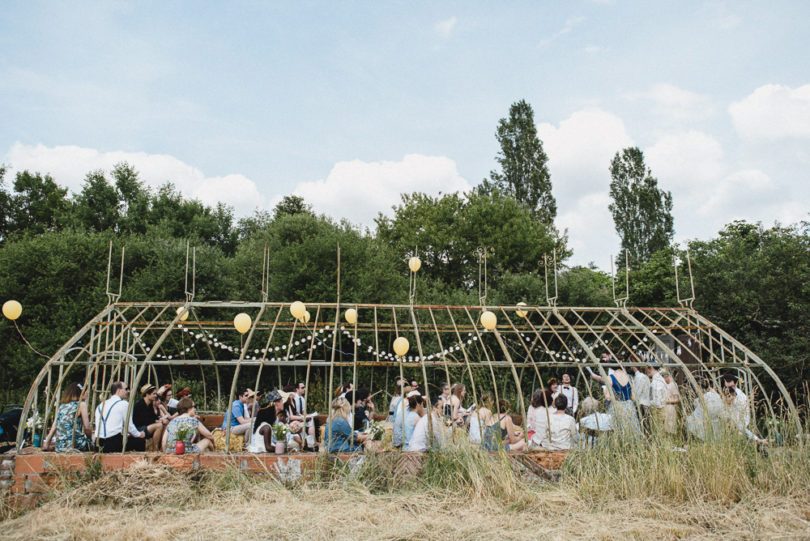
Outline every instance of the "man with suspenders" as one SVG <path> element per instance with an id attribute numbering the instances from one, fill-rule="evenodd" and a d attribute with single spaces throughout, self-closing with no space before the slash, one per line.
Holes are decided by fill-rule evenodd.
<path id="1" fill-rule="evenodd" d="M 123 451 L 123 428 L 129 405 L 128 401 L 129 393 L 129 388 L 127 384 L 119 381 L 111 385 L 111 397 L 97 407 L 95 413 L 95 428 L 94 437 L 100 450 L 106 453 L 119 452 Z M 143 451 L 145 446 L 145 434 L 137 429 L 130 418 L 127 423 L 129 435 L 126 450 Z"/>

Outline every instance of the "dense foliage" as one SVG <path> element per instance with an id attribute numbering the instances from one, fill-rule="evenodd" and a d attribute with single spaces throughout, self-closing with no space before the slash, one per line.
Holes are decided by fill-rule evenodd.
<path id="1" fill-rule="evenodd" d="M 423 260 L 417 302 L 472 304 L 478 303 L 478 248 L 488 248 L 489 304 L 545 303 L 547 274 L 551 278 L 550 295 L 554 295 L 553 270 L 544 267 L 543 256 L 555 250 L 561 263 L 558 276 L 558 305 L 604 306 L 613 304 L 611 276 L 593 267 L 565 267 L 564 262 L 571 255 L 565 235 L 559 234 L 552 223 L 556 210 L 541 142 L 534 129 L 531 107 L 519 101 L 498 127 L 502 171 L 469 193 L 432 196 L 420 193 L 405 194 L 391 217 L 378 215 L 375 233 L 315 213 L 300 196 L 287 196 L 274 208 L 237 221 L 231 209 L 223 205 L 209 206 L 183 196 L 168 183 L 156 191 L 144 186 L 133 167 L 121 163 L 110 172 L 90 171 L 79 194 L 71 194 L 48 175 L 22 170 L 10 183 L 0 166 L 0 301 L 17 298 L 25 308 L 20 324 L 31 343 L 44 354 L 52 353 L 106 304 L 104 286 L 109 242 L 127 246 L 123 300 L 182 300 L 186 241 L 197 247 L 197 299 L 260 299 L 262 251 L 268 245 L 271 254 L 269 296 L 272 300 L 332 301 L 335 297 L 336 246 L 341 245 L 343 301 L 405 303 L 408 293 L 405 260 L 416 251 Z M 735 221 L 711 240 L 689 242 L 696 287 L 696 307 L 766 360 L 793 389 L 808 379 L 810 340 L 810 224 L 768 228 Z M 672 245 L 671 195 L 659 189 L 640 153 L 627 148 L 612 161 L 614 215 L 624 204 L 632 215 L 622 247 L 632 251 L 630 304 L 670 306 L 677 303 L 673 264 L 686 253 Z M 0 388 L 25 388 L 44 361 L 27 350 L 13 326 L 0 319 Z M 681 297 L 689 293 L 682 262 Z M 623 295 L 623 279 L 616 292 Z"/>

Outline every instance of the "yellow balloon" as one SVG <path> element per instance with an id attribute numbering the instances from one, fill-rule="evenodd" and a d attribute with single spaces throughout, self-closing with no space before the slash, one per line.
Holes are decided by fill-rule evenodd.
<path id="1" fill-rule="evenodd" d="M 302 320 L 306 311 L 306 308 L 303 302 L 299 301 L 296 301 L 291 304 L 290 309 L 290 313 L 295 319 Z"/>
<path id="2" fill-rule="evenodd" d="M 404 337 L 397 337 L 393 344 L 393 349 L 397 356 L 403 357 L 408 353 L 409 349 L 409 341 Z"/>
<path id="3" fill-rule="evenodd" d="M 182 306 L 177 308 L 176 313 L 180 316 L 179 319 L 181 322 L 185 322 L 188 319 L 189 315 L 189 310 Z"/>
<path id="4" fill-rule="evenodd" d="M 304 315 L 301 321 L 304 323 L 308 323 L 310 320 L 311 316 L 309 311 L 307 309 L 304 313 Z"/>
<path id="5" fill-rule="evenodd" d="M 421 261 L 419 257 L 414 256 L 409 259 L 408 265 L 411 271 L 412 272 L 416 273 L 421 267 Z"/>
<path id="6" fill-rule="evenodd" d="M 527 316 L 527 311 L 523 309 L 522 308 L 527 306 L 525 302 L 518 302 L 517 305 L 516 315 L 519 317 L 524 318 Z"/>
<path id="7" fill-rule="evenodd" d="M 251 328 L 252 321 L 249 315 L 245 313 L 240 313 L 235 316 L 234 321 L 234 326 L 240 334 L 244 334 Z"/>
<path id="8" fill-rule="evenodd" d="M 492 330 L 496 328 L 497 322 L 497 317 L 493 312 L 489 311 L 484 311 L 480 317 L 480 322 L 486 330 Z"/>
<path id="9" fill-rule="evenodd" d="M 358 316 L 357 310 L 353 308 L 350 308 L 345 311 L 344 316 L 346 322 L 353 325 L 357 322 Z"/>
<path id="10" fill-rule="evenodd" d="M 9 300 L 4 303 L 2 307 L 2 312 L 4 316 L 8 319 L 13 321 L 19 318 L 22 312 L 22 306 L 18 301 L 14 300 Z"/>

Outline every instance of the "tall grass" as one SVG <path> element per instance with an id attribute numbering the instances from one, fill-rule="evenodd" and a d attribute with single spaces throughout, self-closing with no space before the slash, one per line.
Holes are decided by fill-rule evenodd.
<path id="1" fill-rule="evenodd" d="M 710 442 L 692 442 L 682 447 L 666 437 L 654 436 L 648 439 L 624 440 L 617 437 L 607 437 L 592 449 L 575 451 L 567 458 L 562 477 L 562 483 L 590 500 L 610 498 L 624 499 L 649 497 L 660 501 L 683 502 L 715 501 L 729 503 L 765 495 L 810 497 L 810 454 L 806 448 L 794 447 L 758 448 L 735 434 L 724 434 Z"/>

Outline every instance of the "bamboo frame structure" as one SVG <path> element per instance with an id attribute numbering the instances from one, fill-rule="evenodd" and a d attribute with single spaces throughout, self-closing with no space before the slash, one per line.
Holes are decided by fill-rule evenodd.
<path id="1" fill-rule="evenodd" d="M 756 388 L 770 418 L 783 414 L 790 422 L 785 432 L 798 435 L 803 430 L 796 406 L 777 374 L 758 356 L 693 308 L 694 286 L 686 300 L 678 293 L 679 307 L 627 307 L 627 290 L 614 307 L 567 307 L 556 305 L 556 253 L 554 257 L 554 293 L 546 305 L 486 306 L 486 251 L 479 259 L 483 281 L 479 286 L 482 306 L 340 303 L 340 247 L 336 264 L 337 302 L 307 302 L 315 317 L 308 323 L 291 316 L 289 302 L 268 302 L 269 252 L 264 247 L 260 302 L 195 300 L 196 251 L 186 250 L 186 301 L 121 302 L 121 277 L 117 293 L 109 290 L 112 252 L 110 248 L 107 283 L 108 305 L 89 321 L 48 360 L 33 381 L 24 404 L 22 418 L 26 420 L 32 411 L 44 411 L 43 436 L 56 412 L 64 383 L 81 378 L 89 392 L 89 410 L 92 418 L 97 403 L 104 399 L 112 381 L 124 381 L 135 391 L 145 379 L 165 377 L 168 370 L 195 367 L 203 381 L 213 373 L 217 381 L 216 406 L 228 416 L 239 384 L 268 390 L 281 387 L 300 368 L 305 368 L 305 384 L 316 378 L 329 389 L 335 388 L 335 369 L 349 368 L 356 388 L 359 371 L 387 370 L 394 367 L 399 374 L 422 380 L 429 396 L 431 383 L 469 382 L 474 401 L 490 388 L 497 398 L 509 393 L 523 413 L 527 397 L 551 375 L 565 369 L 592 395 L 591 382 L 583 373 L 589 367 L 605 379 L 609 368 L 654 365 L 670 370 L 692 399 L 703 400 L 697 378 L 711 378 L 718 387 L 721 374 L 733 371 L 749 394 Z M 234 330 L 233 317 L 242 311 L 251 317 L 251 327 L 244 337 Z M 495 329 L 485 330 L 476 315 L 485 310 L 494 312 L 498 320 Z M 407 337 L 412 347 L 402 358 L 391 351 L 396 337 Z M 342 324 L 345 307 L 357 310 L 357 322 Z M 231 376 L 228 397 L 223 396 L 221 378 Z M 415 299 L 416 273 L 412 273 L 409 288 L 411 301 Z M 777 392 L 773 395 L 762 392 L 762 384 L 770 381 Z M 753 399 L 748 401 L 755 424 L 758 412 Z M 18 431 L 18 449 L 24 445 L 25 430 Z M 691 400 L 682 400 L 682 407 L 688 410 Z M 135 401 L 130 399 L 128 420 Z M 183 321 L 181 308 L 190 315 Z"/>

